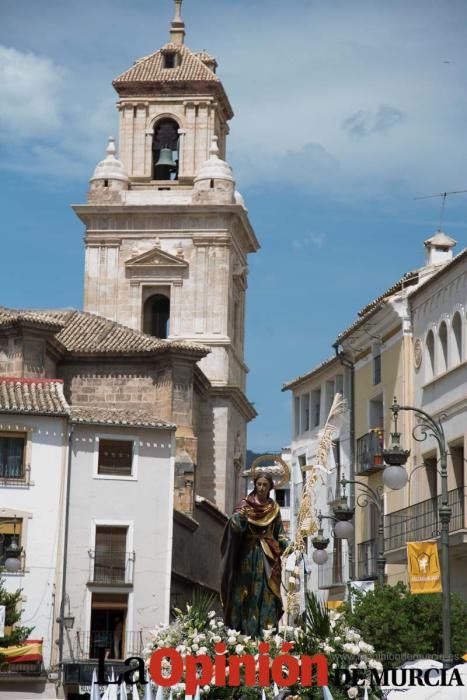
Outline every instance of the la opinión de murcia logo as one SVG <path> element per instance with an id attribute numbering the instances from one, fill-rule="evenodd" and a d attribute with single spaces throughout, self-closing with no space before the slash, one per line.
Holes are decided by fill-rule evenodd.
<path id="1" fill-rule="evenodd" d="M 322 654 L 294 656 L 290 653 L 293 643 L 283 642 L 280 654 L 273 659 L 269 656 L 270 646 L 266 643 L 259 643 L 257 657 L 250 655 L 227 655 L 227 646 L 223 643 L 216 644 L 214 648 L 216 653 L 214 661 L 209 655 L 183 655 L 175 649 L 169 647 L 158 649 L 152 653 L 148 665 L 149 675 L 156 686 L 173 687 L 184 679 L 187 695 L 194 695 L 198 686 L 236 687 L 241 686 L 266 688 L 275 683 L 279 687 L 289 687 L 299 683 L 304 687 L 328 685 L 329 678 L 327 657 Z M 336 668 L 333 672 L 333 685 L 340 686 L 349 684 L 356 685 L 366 681 L 373 686 L 415 686 L 444 687 L 464 685 L 458 669 L 417 668 L 403 669 L 365 670 Z M 134 684 L 136 672 L 140 683 L 148 683 L 144 658 L 134 656 L 125 660 L 128 670 L 120 674 L 114 684 Z M 105 648 L 98 648 L 98 685 L 113 684 L 105 676 Z"/>

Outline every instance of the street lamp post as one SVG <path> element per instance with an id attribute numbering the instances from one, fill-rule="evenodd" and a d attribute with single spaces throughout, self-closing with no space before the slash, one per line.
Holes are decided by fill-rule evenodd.
<path id="1" fill-rule="evenodd" d="M 383 487 L 372 488 L 365 483 L 357 479 L 350 480 L 342 478 L 340 483 L 345 494 L 345 488 L 347 484 L 355 484 L 363 491 L 357 495 L 356 501 L 359 506 L 363 508 L 372 503 L 377 509 L 379 518 L 378 523 L 378 529 L 377 546 L 378 550 L 377 559 L 377 577 L 378 585 L 383 586 L 384 582 L 386 559 L 384 555 L 384 512 Z"/>
<path id="2" fill-rule="evenodd" d="M 437 420 L 421 409 L 415 407 L 399 405 L 395 396 L 391 409 L 395 425 L 395 430 L 393 434 L 393 445 L 383 452 L 384 460 L 389 466 L 384 469 L 383 476 L 386 485 L 390 488 L 400 489 L 407 483 L 408 477 L 404 466 L 410 452 L 401 448 L 399 443 L 400 435 L 397 431 L 397 423 L 399 411 L 409 411 L 415 414 L 417 421 L 412 433 L 414 439 L 420 443 L 431 437 L 435 438 L 438 445 L 440 457 L 441 501 L 439 508 L 439 516 L 441 523 L 440 537 L 441 551 L 442 605 L 443 621 L 442 625 L 443 633 L 443 662 L 446 668 L 452 663 L 451 642 L 450 593 L 449 560 L 449 526 L 451 515 L 448 498 L 447 451 L 446 440 L 441 420 Z"/>

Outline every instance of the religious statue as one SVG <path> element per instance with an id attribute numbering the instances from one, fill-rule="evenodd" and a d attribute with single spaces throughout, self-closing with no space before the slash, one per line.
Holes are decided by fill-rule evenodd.
<path id="1" fill-rule="evenodd" d="M 261 637 L 263 630 L 269 627 L 276 628 L 283 613 L 281 593 L 281 556 L 289 543 L 283 528 L 279 505 L 269 497 L 271 490 L 288 480 L 288 465 L 276 456 L 271 457 L 281 466 L 257 468 L 258 461 L 272 456 L 264 456 L 255 461 L 249 471 L 243 474 L 253 479 L 254 488 L 236 507 L 226 526 L 221 546 L 222 562 L 222 572 L 221 595 L 224 613 L 224 621 L 227 626 L 255 638 Z"/>

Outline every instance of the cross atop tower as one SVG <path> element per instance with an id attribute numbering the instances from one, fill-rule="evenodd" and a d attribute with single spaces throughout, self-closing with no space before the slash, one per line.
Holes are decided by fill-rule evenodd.
<path id="1" fill-rule="evenodd" d="M 182 0 L 174 0 L 175 6 L 175 14 L 171 24 L 170 33 L 170 41 L 174 44 L 181 45 L 184 43 L 185 31 L 185 25 L 181 17 L 181 10 Z"/>

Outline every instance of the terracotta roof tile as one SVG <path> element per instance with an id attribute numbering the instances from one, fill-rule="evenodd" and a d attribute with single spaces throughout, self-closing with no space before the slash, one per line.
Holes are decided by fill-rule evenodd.
<path id="1" fill-rule="evenodd" d="M 63 327 L 63 323 L 57 316 L 55 312 L 30 310 L 24 309 L 9 309 L 4 307 L 0 307 L 0 327 L 9 325 L 20 322 L 37 324 L 45 326 L 50 326 L 59 329 Z"/>
<path id="2" fill-rule="evenodd" d="M 216 60 L 204 52 L 194 53 L 184 45 L 178 45 L 169 43 L 151 55 L 138 59 L 132 67 L 117 77 L 113 82 L 114 87 L 122 83 L 135 82 L 172 82 L 199 81 L 220 82 L 217 76 L 205 63 Z M 177 65 L 173 68 L 164 68 L 164 54 L 172 52 L 177 54 Z"/>
<path id="3" fill-rule="evenodd" d="M 294 388 L 295 386 L 303 381 L 308 379 L 318 372 L 326 368 L 338 360 L 338 359 L 335 355 L 323 361 L 311 370 L 303 374 L 288 382 L 283 384 L 282 391 L 288 390 Z"/>
<path id="4" fill-rule="evenodd" d="M 357 315 L 357 319 L 338 335 L 335 343 L 338 343 L 352 332 L 365 323 L 375 312 L 381 308 L 392 295 L 410 286 L 415 285 L 419 282 L 419 271 L 415 270 L 406 273 L 388 289 L 360 310 Z"/>
<path id="5" fill-rule="evenodd" d="M 103 407 L 89 406 L 81 406 L 73 405 L 71 408 L 71 419 L 73 423 L 82 424 L 93 424 L 110 426 L 114 425 L 119 426 L 127 426 L 145 428 L 157 428 L 169 430 L 175 429 L 175 425 L 162 420 L 158 418 L 153 414 L 147 411 L 133 409 L 119 408 L 112 405 Z"/>
<path id="6" fill-rule="evenodd" d="M 165 352 L 172 349 L 197 353 L 203 356 L 211 351 L 208 347 L 200 344 L 181 341 L 162 340 L 145 334 L 94 314 L 72 310 L 26 310 L 6 309 L 0 306 L 0 326 L 24 321 L 49 325 L 56 331 L 56 339 L 66 351 L 76 354 L 110 353 L 125 354 L 145 354 Z"/>
<path id="7" fill-rule="evenodd" d="M 24 414 L 65 416 L 69 415 L 70 410 L 63 393 L 63 381 L 54 379 L 47 380 L 41 379 L 28 379 L 7 377 L 0 379 L 0 413 Z"/>

